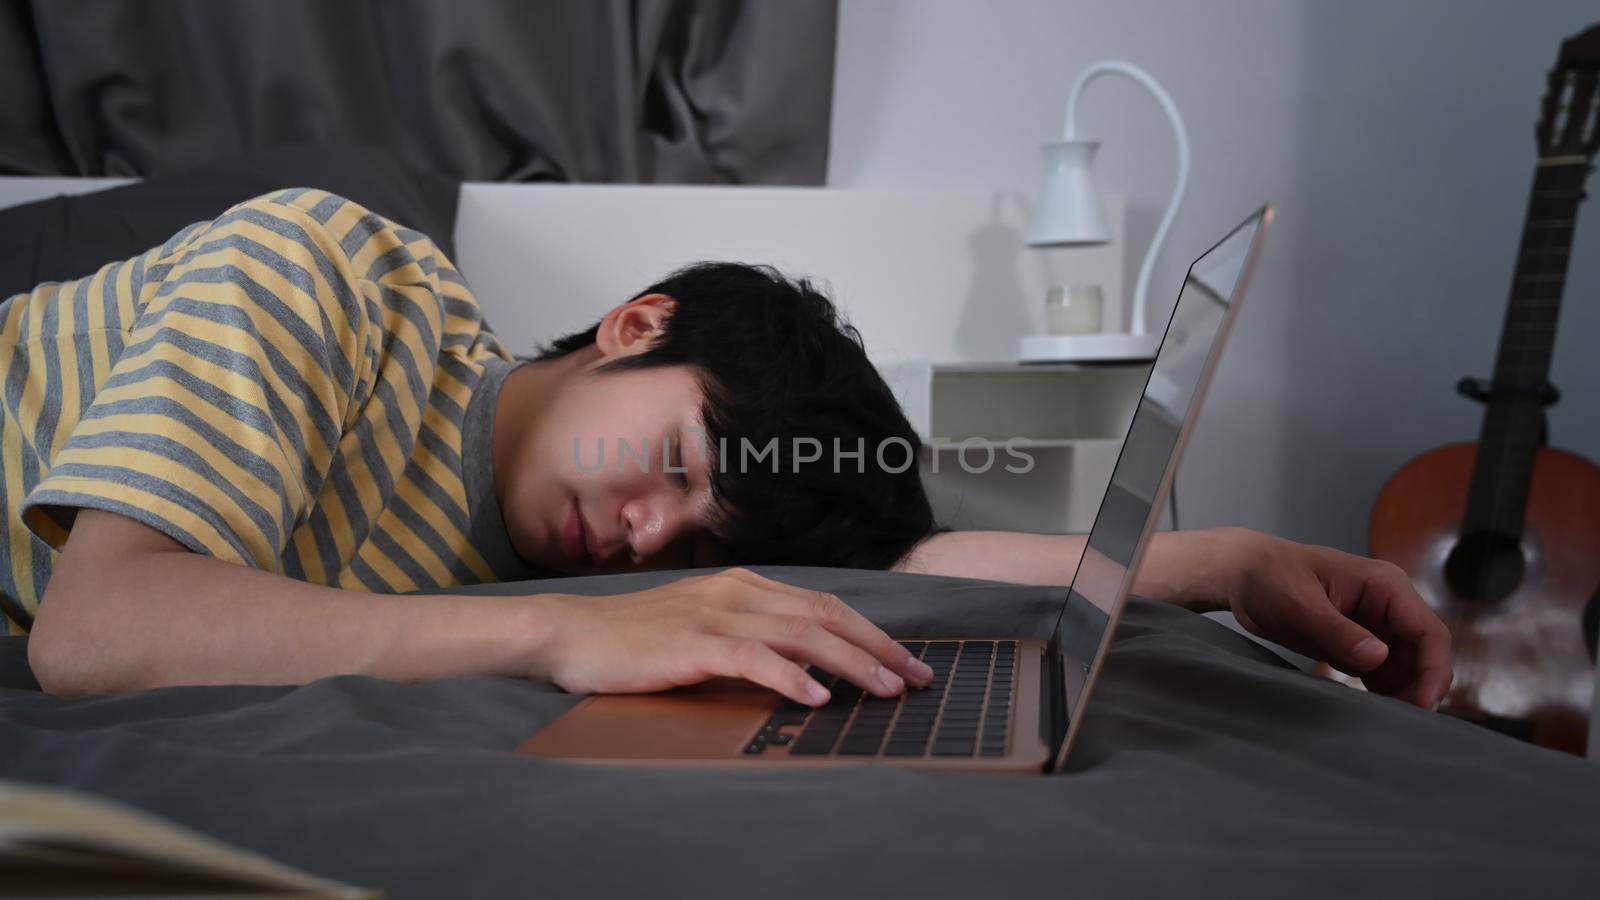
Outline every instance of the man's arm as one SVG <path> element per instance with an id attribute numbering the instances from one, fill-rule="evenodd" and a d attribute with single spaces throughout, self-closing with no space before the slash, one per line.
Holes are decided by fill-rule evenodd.
<path id="1" fill-rule="evenodd" d="M 1132 585 L 1132 593 L 1199 611 L 1230 611 L 1247 630 L 1362 679 L 1370 688 L 1431 708 L 1442 699 L 1452 679 L 1449 632 L 1398 566 L 1325 547 L 1307 546 L 1246 529 L 1220 528 L 1154 534 Z M 950 532 L 924 540 L 895 567 L 900 570 L 1045 585 L 1070 583 L 1084 548 L 1085 535 L 1045 535 L 999 532 Z"/>
<path id="2" fill-rule="evenodd" d="M 1072 579 L 1086 541 L 1086 534 L 1057 535 L 991 531 L 963 531 L 937 534 L 921 542 L 895 566 L 895 570 L 925 574 L 977 578 L 1023 584 L 1064 585 Z"/>
<path id="3" fill-rule="evenodd" d="M 97 693 L 194 683 L 298 683 L 333 674 L 360 673 L 399 680 L 475 674 L 528 674 L 528 654 L 550 627 L 548 607 L 507 597 L 449 596 L 371 596 L 302 582 L 192 552 L 163 533 L 117 514 L 81 509 L 42 599 L 29 644 L 30 663 L 43 687 L 51 693 Z"/>
<path id="4" fill-rule="evenodd" d="M 828 695 L 795 661 L 816 663 L 881 696 L 898 694 L 906 681 L 926 685 L 932 671 L 833 595 L 787 586 L 738 569 L 616 597 L 537 596 L 374 595 L 315 585 L 193 553 L 161 532 L 117 514 L 84 508 L 79 513 L 41 602 L 29 643 L 29 661 L 44 690 L 58 694 L 102 693 L 181 684 L 297 684 L 333 674 L 360 674 L 405 681 L 468 675 L 500 675 L 546 678 L 571 691 L 652 691 L 720 676 L 747 678 L 807 704 L 826 702 Z"/>
<path id="5" fill-rule="evenodd" d="M 1067 585 L 1074 576 L 1087 539 L 1087 534 L 1042 534 L 991 531 L 945 532 L 923 541 L 894 567 L 899 571 L 986 579 L 1022 584 Z M 1227 609 L 1218 596 L 1206 596 L 1203 586 L 1209 581 L 1208 565 L 1227 538 L 1214 531 L 1183 531 L 1153 534 L 1131 593 L 1188 607 L 1200 611 Z"/>

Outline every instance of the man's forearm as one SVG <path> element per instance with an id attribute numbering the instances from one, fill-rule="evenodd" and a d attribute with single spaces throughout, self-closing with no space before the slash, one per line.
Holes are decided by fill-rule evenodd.
<path id="1" fill-rule="evenodd" d="M 1088 537 L 1082 534 L 1056 535 L 990 531 L 940 533 L 922 542 L 897 565 L 896 570 L 1043 585 L 1067 585 L 1073 578 Z M 1152 536 L 1132 588 L 1132 593 L 1152 599 L 1175 603 L 1202 611 L 1223 608 L 1206 585 L 1214 584 L 1217 541 L 1226 540 L 1226 528 L 1190 531 L 1164 532 Z"/>
<path id="2" fill-rule="evenodd" d="M 311 584 L 180 550 L 124 556 L 108 567 L 65 567 L 49 583 L 31 636 L 30 658 L 41 683 L 51 693 L 98 693 L 197 683 L 301 683 L 334 674 L 363 674 L 403 681 L 467 675 L 538 675 L 540 638 L 549 632 L 553 605 L 522 596 L 372 595 Z"/>
<path id="3" fill-rule="evenodd" d="M 1087 537 L 1081 534 L 1056 535 L 993 531 L 959 531 L 934 535 L 919 544 L 894 568 L 900 571 L 1004 581 L 1024 584 L 1063 585 L 1072 580 Z"/>
<path id="4" fill-rule="evenodd" d="M 1152 536 L 1131 588 L 1132 594 L 1181 606 L 1199 612 L 1221 611 L 1229 608 L 1221 588 L 1240 573 L 1228 570 L 1229 563 L 1224 561 L 1224 549 L 1243 530 L 1225 527 L 1182 531 L 1162 532 Z"/>

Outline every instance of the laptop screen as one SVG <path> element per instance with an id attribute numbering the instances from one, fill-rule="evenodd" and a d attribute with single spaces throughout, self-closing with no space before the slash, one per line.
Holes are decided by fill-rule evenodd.
<path id="1" fill-rule="evenodd" d="M 1130 583 L 1140 550 L 1159 515 L 1188 423 L 1192 420 L 1240 287 L 1241 277 L 1269 211 L 1263 207 L 1193 263 L 1187 275 L 1117 461 L 1054 633 L 1065 664 L 1066 709 L 1076 719 L 1090 670 L 1107 646 Z"/>

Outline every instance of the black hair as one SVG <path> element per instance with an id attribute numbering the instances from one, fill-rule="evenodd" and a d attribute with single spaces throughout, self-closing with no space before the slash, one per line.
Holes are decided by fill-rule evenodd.
<path id="1" fill-rule="evenodd" d="M 712 491 L 719 510 L 718 537 L 727 561 L 735 565 L 788 564 L 883 569 L 899 561 L 917 542 L 938 531 L 916 462 L 921 442 L 883 379 L 867 357 L 858 331 L 841 318 L 833 303 L 807 279 L 791 280 L 770 266 L 704 261 L 681 269 L 634 296 L 662 293 L 677 301 L 659 336 L 647 351 L 608 362 L 599 371 L 633 370 L 678 365 L 694 367 L 706 392 L 702 413 L 712 457 Z M 598 325 L 541 347 L 539 359 L 557 358 L 595 343 Z M 819 447 L 807 444 L 805 457 L 796 452 L 796 440 L 819 443 L 822 458 L 806 462 Z M 837 458 L 834 446 L 862 457 Z"/>

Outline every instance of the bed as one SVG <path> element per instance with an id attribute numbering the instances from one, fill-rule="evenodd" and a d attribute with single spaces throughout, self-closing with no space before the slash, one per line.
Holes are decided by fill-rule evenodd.
<path id="1" fill-rule="evenodd" d="M 26 664 L 26 637 L 0 638 L 0 775 L 104 793 L 320 875 L 382 888 L 395 897 L 610 896 L 994 896 L 1045 891 L 1092 897 L 1596 896 L 1600 872 L 1600 767 L 1304 674 L 1268 649 L 1205 617 L 1136 599 L 1130 606 L 1067 772 L 1039 779 L 918 773 L 873 765 L 828 770 L 691 772 L 601 768 L 516 757 L 512 748 L 579 700 L 546 684 L 510 679 L 461 679 L 409 685 L 348 676 L 297 687 L 193 687 L 69 701 L 40 694 Z M 160 180 L 106 198 L 46 202 L 0 224 L 12 252 L 0 274 L 25 283 L 143 249 L 149 232 L 172 230 L 151 209 L 181 218 L 264 190 L 261 160 L 217 166 L 205 182 Z M 836 593 L 895 634 L 1047 634 L 1058 608 L 1058 590 L 880 572 L 767 567 L 767 576 Z M 331 187 L 400 219 L 431 218 L 438 233 L 457 235 L 454 188 L 384 175 L 384 162 L 357 158 Z M 467 591 L 613 593 L 659 584 L 681 572 L 471 587 Z M 321 157 L 277 160 L 280 171 L 327 165 Z"/>
<path id="2" fill-rule="evenodd" d="M 1138 599 L 1130 605 L 1067 772 L 1040 778 L 919 773 L 874 765 L 825 770 L 695 772 L 595 767 L 518 757 L 512 748 L 579 700 L 540 682 L 482 678 L 404 685 L 357 677 L 330 678 L 300 687 L 192 687 L 71 701 L 38 694 L 26 674 L 24 637 L 0 641 L 0 770 L 9 776 L 103 793 L 324 876 L 384 889 L 394 897 L 614 896 L 841 897 L 1056 895 L 1095 897 L 1590 897 L 1600 881 L 1600 767 L 1311 676 L 1207 617 Z M 831 590 L 897 635 L 1048 633 L 1060 595 L 1049 589 L 895 573 L 769 567 L 760 572 L 790 583 Z M 657 585 L 678 572 L 481 586 L 470 591 L 609 593 Z"/>

